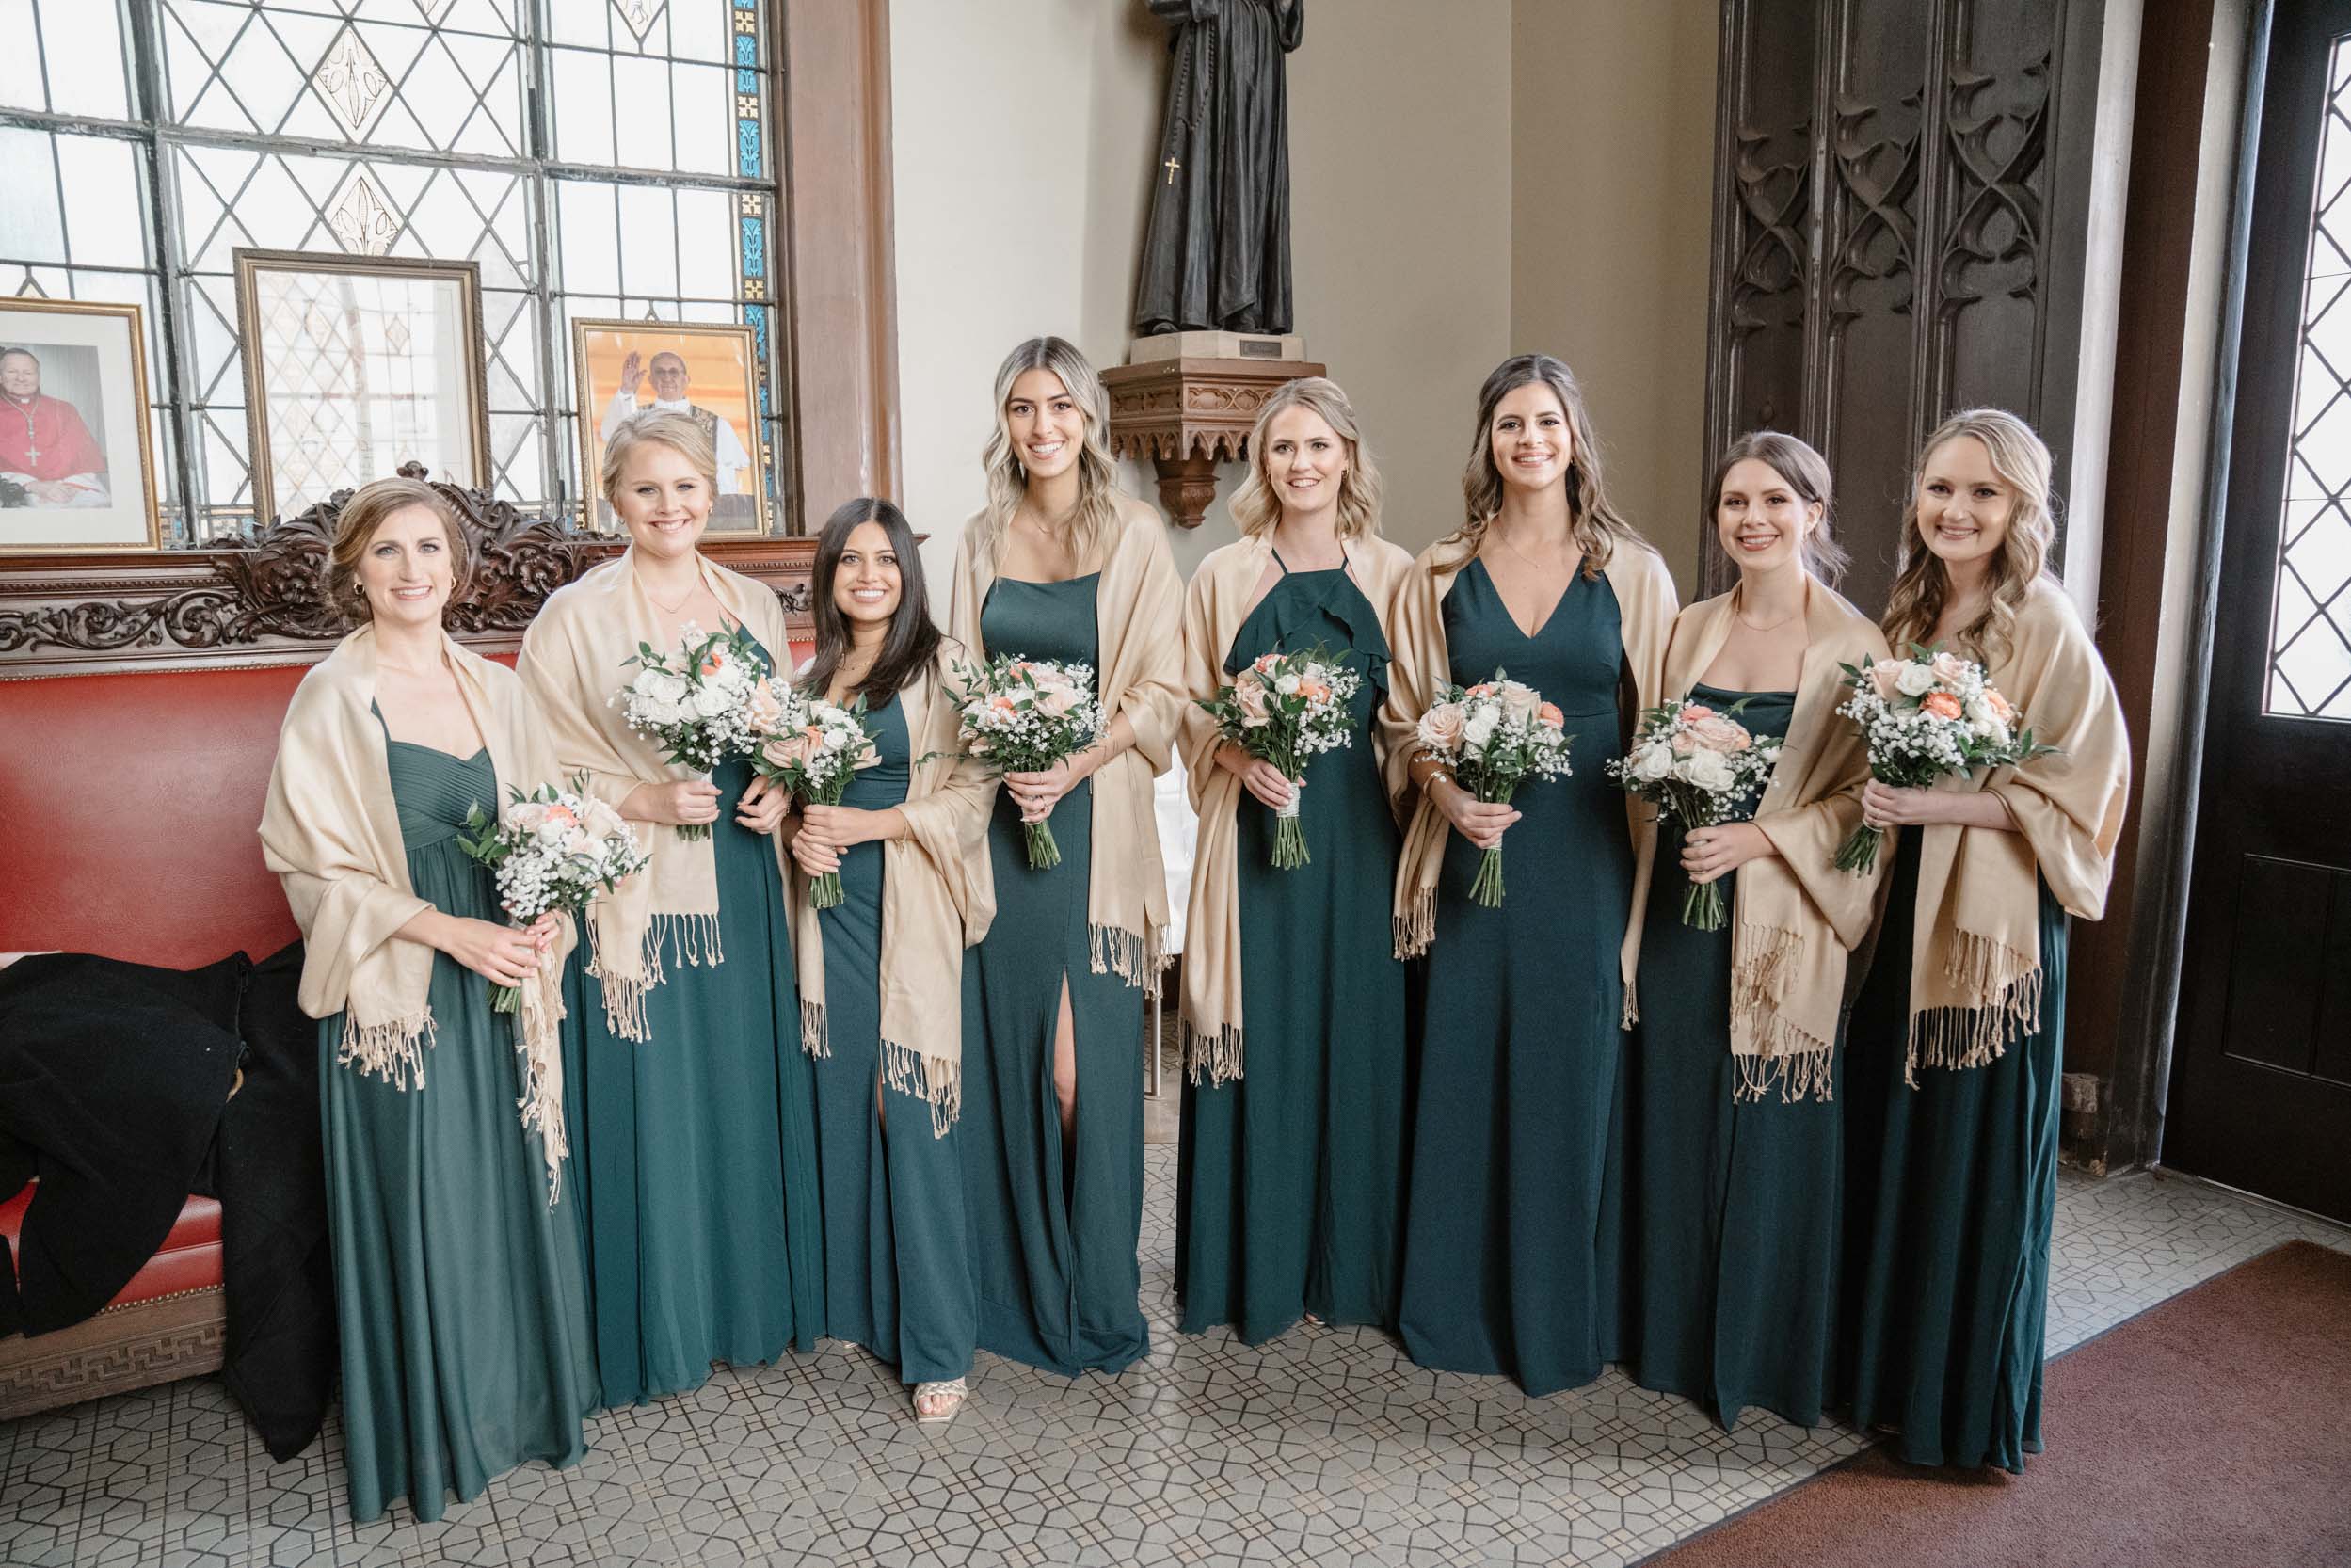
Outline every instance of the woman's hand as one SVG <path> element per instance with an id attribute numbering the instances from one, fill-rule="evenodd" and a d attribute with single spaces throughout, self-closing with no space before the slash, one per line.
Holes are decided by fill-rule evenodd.
<path id="1" fill-rule="evenodd" d="M 1480 849 L 1497 848 L 1505 830 L 1522 817 L 1520 812 L 1507 804 L 1479 802 L 1473 794 L 1448 778 L 1431 784 L 1431 800 L 1463 837 Z"/>
<path id="2" fill-rule="evenodd" d="M 795 863 L 805 874 L 811 878 L 840 871 L 841 862 L 839 851 L 828 843 L 807 824 L 803 824 L 800 830 L 791 840 L 790 850 Z"/>
<path id="3" fill-rule="evenodd" d="M 542 955 L 553 936 L 557 917 L 550 914 L 524 930 L 486 920 L 448 916 L 433 936 L 432 944 L 460 964 L 498 985 L 519 986 L 536 971 Z"/>
<path id="4" fill-rule="evenodd" d="M 736 811 L 736 820 L 739 824 L 760 836 L 772 835 L 782 822 L 792 803 L 791 792 L 763 776 L 755 776 L 740 799 Z"/>
<path id="5" fill-rule="evenodd" d="M 1293 797 L 1295 786 L 1271 762 L 1252 756 L 1237 744 L 1229 742 L 1220 745 L 1214 758 L 1219 766 L 1236 775 L 1252 796 L 1269 808 L 1278 809 L 1287 806 Z"/>
<path id="6" fill-rule="evenodd" d="M 839 870 L 842 852 L 860 843 L 896 839 L 901 817 L 892 810 L 874 811 L 839 806 L 808 805 L 804 808 L 800 825 L 791 846 L 795 860 L 810 876 Z"/>
<path id="7" fill-rule="evenodd" d="M 1776 849 L 1767 836 L 1751 823 L 1744 822 L 1694 829 L 1685 837 L 1680 860 L 1690 883 L 1703 886 L 1717 881 L 1749 861 L 1776 855 Z"/>
<path id="8" fill-rule="evenodd" d="M 715 785 L 705 780 L 689 780 L 639 784 L 622 802 L 619 812 L 625 819 L 680 826 L 709 824 L 717 821 L 719 792 Z"/>
<path id="9" fill-rule="evenodd" d="M 1101 752 L 1098 744 L 1059 760 L 1051 768 L 1037 772 L 1009 772 L 1004 775 L 1004 785 L 1018 806 L 1023 823 L 1046 822 L 1057 802 L 1091 774 Z"/>
<path id="10" fill-rule="evenodd" d="M 1952 791 L 1888 786 L 1873 779 L 1866 784 L 1862 795 L 1863 824 L 1879 829 L 1946 824 L 2001 831 L 2016 831 L 2017 824 L 2001 795 L 1988 791 Z"/>

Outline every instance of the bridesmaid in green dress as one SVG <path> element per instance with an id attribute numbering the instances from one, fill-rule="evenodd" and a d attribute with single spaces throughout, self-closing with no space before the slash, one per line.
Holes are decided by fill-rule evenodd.
<path id="1" fill-rule="evenodd" d="M 978 1330 L 956 1123 L 961 1099 L 960 972 L 966 940 L 985 931 L 990 910 L 971 898 L 993 787 L 983 766 L 961 752 L 950 677 L 951 648 L 930 618 L 918 542 L 901 511 L 888 502 L 864 497 L 838 508 L 818 539 L 812 577 L 817 650 L 797 681 L 805 692 L 841 704 L 863 698 L 876 760 L 855 774 L 838 805 L 801 805 L 792 824 L 804 1044 L 816 1058 L 818 1143 L 824 1223 L 826 1320 L 832 1336 L 861 1343 L 898 1367 L 921 1421 L 950 1420 L 964 1399 Z M 808 878 L 837 873 L 844 897 L 835 907 L 812 908 Z"/>
<path id="2" fill-rule="evenodd" d="M 1689 607 L 1675 619 L 1663 690 L 1729 716 L 1755 738 L 1787 743 L 1767 789 L 1744 804 L 1752 820 L 1686 831 L 1671 824 L 1660 834 L 1639 967 L 1643 1016 L 1624 1072 L 1625 1147 L 1611 1200 L 1623 1226 L 1623 1356 L 1639 1384 L 1696 1399 L 1731 1427 L 1750 1403 L 1807 1427 L 1820 1423 L 1834 1370 L 1843 1168 L 1836 1040 L 1847 951 L 1869 927 L 1876 880 L 1836 871 L 1835 849 L 1858 823 L 1867 759 L 1857 728 L 1834 712 L 1846 695 L 1839 664 L 1871 662 L 1886 652 L 1877 627 L 1828 587 L 1846 561 L 1829 532 L 1831 474 L 1818 453 L 1791 436 L 1763 431 L 1735 441 L 1717 467 L 1712 515 L 1720 547 L 1740 573 L 1733 592 Z M 1686 888 L 1734 876 L 1728 925 L 1709 933 L 1683 923 Z"/>
<path id="3" fill-rule="evenodd" d="M 1399 1330 L 1411 1357 L 1431 1368 L 1512 1376 L 1532 1395 L 1590 1382 L 1601 1370 L 1603 1303 L 1613 1288 L 1599 1250 L 1600 1209 L 1627 1013 L 1624 966 L 1637 949 L 1636 820 L 1603 771 L 1636 704 L 1654 701 L 1674 596 L 1664 564 L 1607 503 L 1588 416 L 1568 367 L 1548 356 L 1520 356 L 1496 368 L 1480 393 L 1463 528 L 1422 554 L 1399 589 L 1395 678 L 1387 712 L 1392 787 L 1417 795 L 1395 903 L 1399 946 L 1430 952 L 1417 1026 L 1421 1058 L 1412 1144 Z M 1442 684 L 1483 682 L 1503 669 L 1560 708 L 1574 741 L 1572 776 L 1523 786 L 1510 806 L 1478 803 L 1415 739 L 1415 726 Z M 1486 909 L 1469 894 L 1484 850 L 1498 844 L 1505 854 L 1506 902 Z"/>
<path id="4" fill-rule="evenodd" d="M 1884 627 L 1893 645 L 1934 645 L 1983 662 L 1991 682 L 2052 755 L 1975 775 L 1973 788 L 1895 789 L 1872 781 L 1863 792 L 1864 821 L 1891 829 L 1893 870 L 1872 969 L 1853 1009 L 1847 1083 L 1847 1385 L 1857 1424 L 1894 1429 L 1895 1452 L 1911 1463 L 2023 1471 L 2026 1455 L 2039 1451 L 2042 1360 L 2055 1185 L 2068 914 L 2092 920 L 2102 915 L 2129 782 L 2127 738 L 2109 677 L 2065 592 L 2043 569 L 2053 536 L 2050 452 L 2023 421 L 1998 409 L 1954 414 L 1922 449 Z"/>
<path id="5" fill-rule="evenodd" d="M 1097 742 L 1046 772 L 1007 774 L 991 820 L 987 855 L 998 918 L 964 966 L 965 1163 L 983 1348 L 1064 1375 L 1122 1368 L 1147 1352 L 1138 1255 L 1143 1192 L 1143 999 L 1158 984 L 1168 910 L 1152 801 L 1152 778 L 1169 764 L 1180 702 L 1180 585 L 1157 512 L 1116 490 L 1107 441 L 1108 404 L 1098 376 L 1065 341 L 1045 337 L 1016 347 L 997 375 L 997 424 L 987 448 L 989 504 L 966 526 L 959 549 L 949 634 L 979 656 L 1009 654 L 1091 665 L 1107 722 Z M 1029 869 L 1021 824 L 1049 819 L 1062 858 L 1055 868 Z"/>
<path id="6" fill-rule="evenodd" d="M 772 590 L 707 561 L 696 549 L 716 488 L 711 441 L 693 419 L 656 412 L 629 421 L 605 447 L 604 491 L 631 533 L 631 549 L 552 595 L 527 634 L 519 667 L 547 716 L 560 763 L 642 829 L 654 856 L 637 896 L 600 904 L 593 925 L 595 977 L 576 975 L 584 1059 L 576 1068 L 593 1305 L 604 1397 L 613 1405 L 645 1402 L 702 1384 L 715 1362 L 768 1363 L 792 1343 L 810 1350 L 824 1330 L 812 1065 L 798 1048 L 800 1013 L 778 829 L 789 799 L 735 760 L 706 779 L 666 763 L 612 703 L 640 641 L 675 648 L 683 627 L 746 629 L 768 669 L 788 655 L 782 611 Z M 708 828 L 708 838 L 681 838 L 685 825 Z"/>
<path id="7" fill-rule="evenodd" d="M 1394 958 L 1388 911 L 1400 840 L 1383 784 L 1376 715 L 1388 689 L 1386 612 L 1411 558 L 1377 536 L 1380 483 L 1343 392 L 1319 376 L 1287 384 L 1262 409 L 1251 440 L 1252 473 L 1231 506 L 1242 540 L 1212 552 L 1194 572 L 1186 601 L 1186 774 L 1201 821 L 1186 929 L 1184 1033 L 1187 1059 L 1179 1157 L 1176 1280 L 1186 1333 L 1227 1322 L 1250 1344 L 1282 1334 L 1303 1317 L 1335 1323 L 1394 1325 L 1402 1224 L 1406 1070 L 1404 967 Z M 1352 743 L 1312 759 L 1303 791 L 1219 734 L 1198 705 L 1265 652 L 1319 649 L 1337 656 L 1362 678 L 1351 706 Z M 1271 865 L 1277 811 L 1296 800 L 1310 858 L 1291 871 Z"/>
<path id="8" fill-rule="evenodd" d="M 528 789 L 556 776 L 544 737 L 515 676 L 448 640 L 440 617 L 463 565 L 464 536 L 449 505 L 426 485 L 395 479 L 364 487 L 342 509 L 330 580 L 363 625 L 306 678 L 289 710 L 262 831 L 269 866 L 280 873 L 307 940 L 301 1004 L 319 1016 L 327 1210 L 336 1275 L 345 1448 L 353 1518 L 372 1522 L 403 1492 L 420 1520 L 440 1519 L 450 1493 L 470 1501 L 496 1476 L 528 1458 L 568 1466 L 584 1453 L 583 1418 L 599 1398 L 580 1256 L 568 1207 L 578 1202 L 565 1177 L 557 1000 L 569 920 L 548 915 L 524 931 L 503 922 L 492 878 L 456 841 L 473 806 L 494 810 L 507 784 Z M 520 1013 L 494 1014 L 488 984 L 524 987 Z"/>

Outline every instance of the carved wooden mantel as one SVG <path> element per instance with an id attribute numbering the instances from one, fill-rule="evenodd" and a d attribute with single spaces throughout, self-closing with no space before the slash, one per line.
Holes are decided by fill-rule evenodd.
<path id="1" fill-rule="evenodd" d="M 187 551 L 0 557 L 0 679 L 192 667 L 207 664 L 252 665 L 313 663 L 353 628 L 327 593 L 325 566 L 345 490 L 256 536 Z M 622 539 L 580 533 L 567 523 L 527 514 L 483 492 L 438 483 L 434 487 L 454 503 L 473 544 L 473 572 L 447 611 L 447 624 L 462 642 L 485 654 L 511 653 L 546 597 L 624 547 Z M 794 638 L 810 636 L 809 584 L 815 540 L 807 538 L 705 539 L 705 554 L 776 590 Z"/>
<path id="2" fill-rule="evenodd" d="M 1110 445 L 1116 456 L 1151 459 L 1157 473 L 1160 497 L 1173 520 L 1186 528 L 1198 527 L 1216 493 L 1216 464 L 1246 460 L 1248 438 L 1266 401 L 1287 381 L 1326 374 L 1321 363 L 1289 360 L 1180 358 L 1107 369 L 1102 376 L 1111 397 Z"/>

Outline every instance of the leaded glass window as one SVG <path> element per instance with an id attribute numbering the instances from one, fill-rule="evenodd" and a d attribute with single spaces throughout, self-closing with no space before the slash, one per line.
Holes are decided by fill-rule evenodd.
<path id="1" fill-rule="evenodd" d="M 187 544 L 253 521 L 232 253 L 239 248 L 475 261 L 480 265 L 492 491 L 527 508 L 577 504 L 582 495 L 568 323 L 583 318 L 746 323 L 757 336 L 765 479 L 776 518 L 785 519 L 769 237 L 779 199 L 769 115 L 775 98 L 768 0 L 0 0 L 0 293 L 142 303 L 167 535 Z"/>

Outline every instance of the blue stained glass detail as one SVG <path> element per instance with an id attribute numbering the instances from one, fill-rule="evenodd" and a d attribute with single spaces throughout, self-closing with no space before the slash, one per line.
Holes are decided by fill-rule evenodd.
<path id="1" fill-rule="evenodd" d="M 748 178 L 758 178 L 761 171 L 760 138 L 760 126 L 757 120 L 744 120 L 737 122 L 739 175 Z"/>
<path id="2" fill-rule="evenodd" d="M 737 65 L 743 67 L 757 67 L 757 40 L 753 35 L 739 34 L 734 37 L 734 58 Z"/>
<path id="3" fill-rule="evenodd" d="M 766 274 L 764 219 L 755 216 L 745 216 L 739 218 L 743 274 L 745 279 L 764 279 Z"/>

